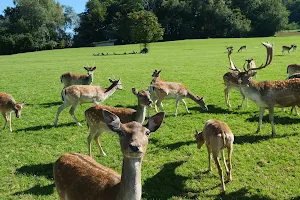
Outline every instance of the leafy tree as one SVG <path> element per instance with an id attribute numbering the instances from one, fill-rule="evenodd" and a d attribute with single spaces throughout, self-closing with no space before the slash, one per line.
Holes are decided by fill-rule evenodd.
<path id="1" fill-rule="evenodd" d="M 163 33 L 163 29 L 159 23 L 157 18 L 152 12 L 142 10 L 144 11 L 133 12 L 128 14 L 128 17 L 130 21 L 131 35 L 131 41 L 133 42 L 137 42 L 142 43 L 144 44 L 144 48 L 146 48 L 147 44 L 154 41 L 162 40 Z"/>

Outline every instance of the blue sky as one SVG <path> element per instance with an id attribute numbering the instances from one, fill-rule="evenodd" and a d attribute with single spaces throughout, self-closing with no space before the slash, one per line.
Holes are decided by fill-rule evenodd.
<path id="1" fill-rule="evenodd" d="M 80 13 L 84 11 L 87 0 L 55 0 L 58 2 L 63 5 L 67 5 L 73 7 L 76 13 Z M 0 14 L 3 14 L 3 10 L 8 6 L 12 7 L 14 6 L 13 1 L 14 0 L 0 0 L 1 1 L 0 6 Z"/>

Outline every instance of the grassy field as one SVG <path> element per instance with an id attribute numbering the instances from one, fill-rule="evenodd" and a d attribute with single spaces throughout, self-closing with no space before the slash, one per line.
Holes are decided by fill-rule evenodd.
<path id="1" fill-rule="evenodd" d="M 242 98 L 236 90 L 231 92 L 231 108 L 227 108 L 224 101 L 224 86 L 222 77 L 228 70 L 228 60 L 225 46 L 234 46 L 233 59 L 236 65 L 242 67 L 245 59 L 254 57 L 257 65 L 266 61 L 266 50 L 259 42 L 268 41 L 275 44 L 274 58 L 272 64 L 258 73 L 256 80 L 281 80 L 287 78 L 286 65 L 299 62 L 299 52 L 293 52 L 289 55 L 281 56 L 281 46 L 298 43 L 300 36 L 286 37 L 254 38 L 244 39 L 223 39 L 189 40 L 151 44 L 149 54 L 93 56 L 93 53 L 118 53 L 139 51 L 139 45 L 69 49 L 27 53 L 9 56 L 0 56 L 1 69 L 0 90 L 12 94 L 17 101 L 25 100 L 26 104 L 23 110 L 21 119 L 12 118 L 12 134 L 7 128 L 0 132 L 0 150 L 2 157 L 0 161 L 0 199 L 59 199 L 53 183 L 52 168 L 53 164 L 60 155 L 69 152 L 78 152 L 87 154 L 87 141 L 88 132 L 83 113 L 91 104 L 82 104 L 76 111 L 76 115 L 84 127 L 77 127 L 66 109 L 62 112 L 58 122 L 59 126 L 54 129 L 53 124 L 57 110 L 61 103 L 60 93 L 62 88 L 59 77 L 63 73 L 70 71 L 85 74 L 83 67 L 88 64 L 97 66 L 93 85 L 109 86 L 108 78 L 121 77 L 124 90 L 118 91 L 103 103 L 108 105 L 129 107 L 136 106 L 137 99 L 131 92 L 131 88 L 135 87 L 139 90 L 148 87 L 153 69 L 162 69 L 161 77 L 168 81 L 182 82 L 194 93 L 205 97 L 209 112 L 204 112 L 190 99 L 185 100 L 192 114 L 186 114 L 183 104 L 179 105 L 178 116 L 174 118 L 175 100 L 164 101 L 164 108 L 167 114 L 162 126 L 157 132 L 151 135 L 147 152 L 144 158 L 142 169 L 143 199 L 226 199 L 300 199 L 300 140 L 299 117 L 279 109 L 275 109 L 275 118 L 277 137 L 271 138 L 271 128 L 266 111 L 261 132 L 255 135 L 258 121 L 258 107 L 249 100 L 249 108 L 236 109 Z M 205 173 L 208 165 L 206 148 L 197 149 L 193 136 L 195 129 L 202 129 L 203 125 L 208 119 L 217 119 L 227 122 L 235 136 L 233 156 L 233 182 L 226 184 L 227 194 L 219 197 L 220 185 L 217 169 L 214 164 L 212 173 Z M 100 156 L 95 144 L 91 144 L 95 160 L 121 173 L 122 158 L 117 135 L 104 133 L 101 137 L 102 145 L 108 156 Z M 248 45 L 248 52 L 235 53 L 241 45 Z M 5 121 L 1 117 L 1 125 Z"/>

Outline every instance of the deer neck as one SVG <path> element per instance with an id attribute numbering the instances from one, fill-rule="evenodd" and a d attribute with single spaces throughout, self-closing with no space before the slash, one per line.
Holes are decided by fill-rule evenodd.
<path id="1" fill-rule="evenodd" d="M 91 82 L 92 84 L 93 80 L 93 72 L 89 74 L 88 73 L 88 78 Z"/>
<path id="2" fill-rule="evenodd" d="M 199 99 L 193 94 L 189 91 L 187 93 L 187 98 L 188 98 L 194 101 L 198 104 L 199 104 L 198 101 Z"/>
<path id="3" fill-rule="evenodd" d="M 262 88 L 262 82 L 255 82 L 254 80 L 250 80 L 248 86 L 246 85 L 241 85 L 241 89 L 245 96 L 255 102 L 258 106 L 265 107 L 265 103 L 263 102 L 262 97 L 263 92 L 261 88 Z"/>
<path id="4" fill-rule="evenodd" d="M 138 105 L 137 108 L 135 115 L 135 119 L 134 117 L 135 121 L 136 121 L 140 123 L 143 123 L 145 119 L 146 113 L 146 106 Z"/>
<path id="5" fill-rule="evenodd" d="M 117 85 L 111 85 L 110 87 L 105 90 L 105 99 L 111 96 L 117 89 Z"/>
<path id="6" fill-rule="evenodd" d="M 117 200 L 140 200 L 141 198 L 142 193 L 141 178 L 141 170 L 142 158 L 135 159 L 129 158 L 124 157 L 123 162 L 122 170 L 122 174 L 120 188 L 117 198 Z"/>

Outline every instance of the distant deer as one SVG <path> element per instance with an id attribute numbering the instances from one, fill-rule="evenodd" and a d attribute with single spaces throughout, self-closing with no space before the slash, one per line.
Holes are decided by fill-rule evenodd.
<path id="1" fill-rule="evenodd" d="M 93 71 L 97 68 L 95 67 L 84 67 L 84 69 L 86 69 L 88 73 L 86 74 L 77 74 L 70 72 L 64 74 L 60 76 L 61 81 L 64 85 L 64 88 L 68 87 L 72 85 L 91 85 L 93 81 Z"/>
<path id="2" fill-rule="evenodd" d="M 282 46 L 282 53 L 283 55 L 285 51 L 287 51 L 289 55 L 290 53 L 290 51 L 293 47 L 293 45 L 289 46 L 291 47 L 287 46 Z"/>
<path id="3" fill-rule="evenodd" d="M 246 50 L 247 52 L 247 46 L 243 45 L 245 46 L 241 46 L 238 50 L 238 52 L 242 52 L 242 50 Z"/>
<path id="4" fill-rule="evenodd" d="M 119 135 L 120 141 L 121 151 L 123 155 L 122 176 L 113 170 L 98 163 L 90 157 L 82 154 L 73 153 L 65 154 L 62 156 L 54 163 L 53 174 L 56 189 L 61 200 L 72 200 L 76 199 L 81 200 L 94 200 L 98 199 L 115 200 L 141 200 L 142 193 L 141 174 L 141 169 L 143 157 L 146 152 L 149 137 L 151 132 L 155 132 L 160 126 L 164 117 L 164 113 L 159 113 L 150 118 L 146 125 L 136 122 L 122 123 L 117 115 L 103 109 L 103 119 L 109 129 Z"/>
<path id="5" fill-rule="evenodd" d="M 103 101 L 109 97 L 118 89 L 122 90 L 122 84 L 120 79 L 118 80 L 114 80 L 110 79 L 108 80 L 112 83 L 111 84 L 108 88 L 104 88 L 99 86 L 89 85 L 75 85 L 68 87 L 63 90 L 63 105 L 60 106 L 57 112 L 56 117 L 54 124 L 54 126 L 58 126 L 57 125 L 58 118 L 61 112 L 66 108 L 71 105 L 71 108 L 69 112 L 72 117 L 77 124 L 77 125 L 81 126 L 81 125 L 78 121 L 74 113 L 78 105 L 82 103 L 98 103 Z"/>
<path id="6" fill-rule="evenodd" d="M 229 108 L 230 107 L 231 107 L 229 96 L 229 93 L 231 89 L 235 89 L 239 91 L 243 98 L 241 102 L 238 107 L 239 108 L 241 108 L 243 104 L 243 103 L 246 99 L 246 104 L 248 108 L 248 100 L 245 96 L 241 90 L 240 86 L 238 82 L 238 73 L 237 69 L 232 61 L 231 56 L 233 50 L 232 49 L 228 49 L 228 57 L 231 71 L 224 74 L 223 76 L 223 80 L 226 87 L 224 90 L 225 98 L 225 102 Z"/>
<path id="7" fill-rule="evenodd" d="M 232 181 L 232 176 L 231 171 L 232 167 L 231 160 L 233 148 L 234 136 L 231 131 L 227 124 L 218 120 L 208 120 L 205 124 L 203 129 L 200 133 L 196 130 L 195 138 L 197 142 L 197 147 L 200 149 L 205 142 L 207 148 L 208 154 L 208 163 L 209 161 L 208 171 L 212 171 L 211 162 L 211 153 L 213 156 L 213 158 L 218 169 L 219 174 L 221 183 L 221 190 L 224 194 L 225 190 L 225 187 L 223 174 L 218 157 L 220 151 L 221 151 L 223 160 L 225 167 L 227 175 L 228 181 Z M 224 154 L 224 148 L 228 148 L 228 165 L 226 162 Z"/>
<path id="8" fill-rule="evenodd" d="M 2 92 L 0 92 L 0 110 L 5 120 L 5 125 L 4 123 L 3 129 L 5 129 L 8 121 L 9 123 L 9 128 L 10 132 L 12 132 L 11 121 L 11 113 L 14 112 L 17 118 L 20 118 L 21 116 L 22 109 L 24 105 L 24 102 L 20 103 L 16 103 L 16 102 L 12 96 L 12 95 Z"/>
<path id="9" fill-rule="evenodd" d="M 165 99 L 176 99 L 176 105 L 175 114 L 173 115 L 177 116 L 178 103 L 179 103 L 180 99 L 184 105 L 186 109 L 187 113 L 189 113 L 186 103 L 183 98 L 189 98 L 196 102 L 204 110 L 208 110 L 203 97 L 200 97 L 197 95 L 192 94 L 184 84 L 175 82 L 157 81 L 156 81 L 152 84 L 151 84 L 149 88 L 153 102 L 157 102 L 155 104 L 155 108 L 156 112 L 158 112 L 157 108 L 158 106 L 161 111 L 163 111 L 162 102 Z"/>
<path id="10" fill-rule="evenodd" d="M 228 46 L 230 47 L 226 47 L 227 51 L 233 51 L 233 46 Z"/>
<path id="11" fill-rule="evenodd" d="M 129 122 L 134 121 L 138 122 L 142 124 L 144 122 L 146 113 L 146 106 L 151 106 L 152 101 L 151 100 L 149 91 L 145 90 L 139 91 L 133 87 L 132 90 L 133 94 L 137 96 L 138 102 L 137 108 L 136 110 L 129 108 L 122 108 L 109 106 L 101 104 L 95 105 L 89 108 L 85 111 L 85 115 L 88 126 L 90 130 L 90 133 L 87 139 L 88 141 L 88 152 L 91 157 L 91 145 L 92 139 L 94 139 L 102 155 L 106 155 L 101 146 L 99 142 L 99 136 L 104 132 L 110 132 L 110 129 L 106 125 L 102 114 L 103 110 L 107 110 L 113 113 L 119 117 L 122 123 L 126 123 Z"/>
<path id="12" fill-rule="evenodd" d="M 259 121 L 258 127 L 256 132 L 258 133 L 261 129 L 262 119 L 266 107 L 269 111 L 269 119 L 271 123 L 272 129 L 272 136 L 276 135 L 274 124 L 274 107 L 291 107 L 300 105 L 300 79 L 293 79 L 278 81 L 270 81 L 256 82 L 249 78 L 254 75 L 249 73 L 246 69 L 245 72 L 239 72 L 238 77 L 238 81 L 240 82 L 243 93 L 253 101 L 260 108 Z M 259 70 L 264 68 L 270 64 L 272 60 L 273 56 L 273 46 L 268 43 L 261 43 L 266 47 L 267 51 L 267 56 L 266 63 L 255 69 L 255 70 Z"/>
<path id="13" fill-rule="evenodd" d="M 293 45 L 293 51 L 296 51 L 297 49 L 297 45 L 293 44 L 292 47 Z"/>

